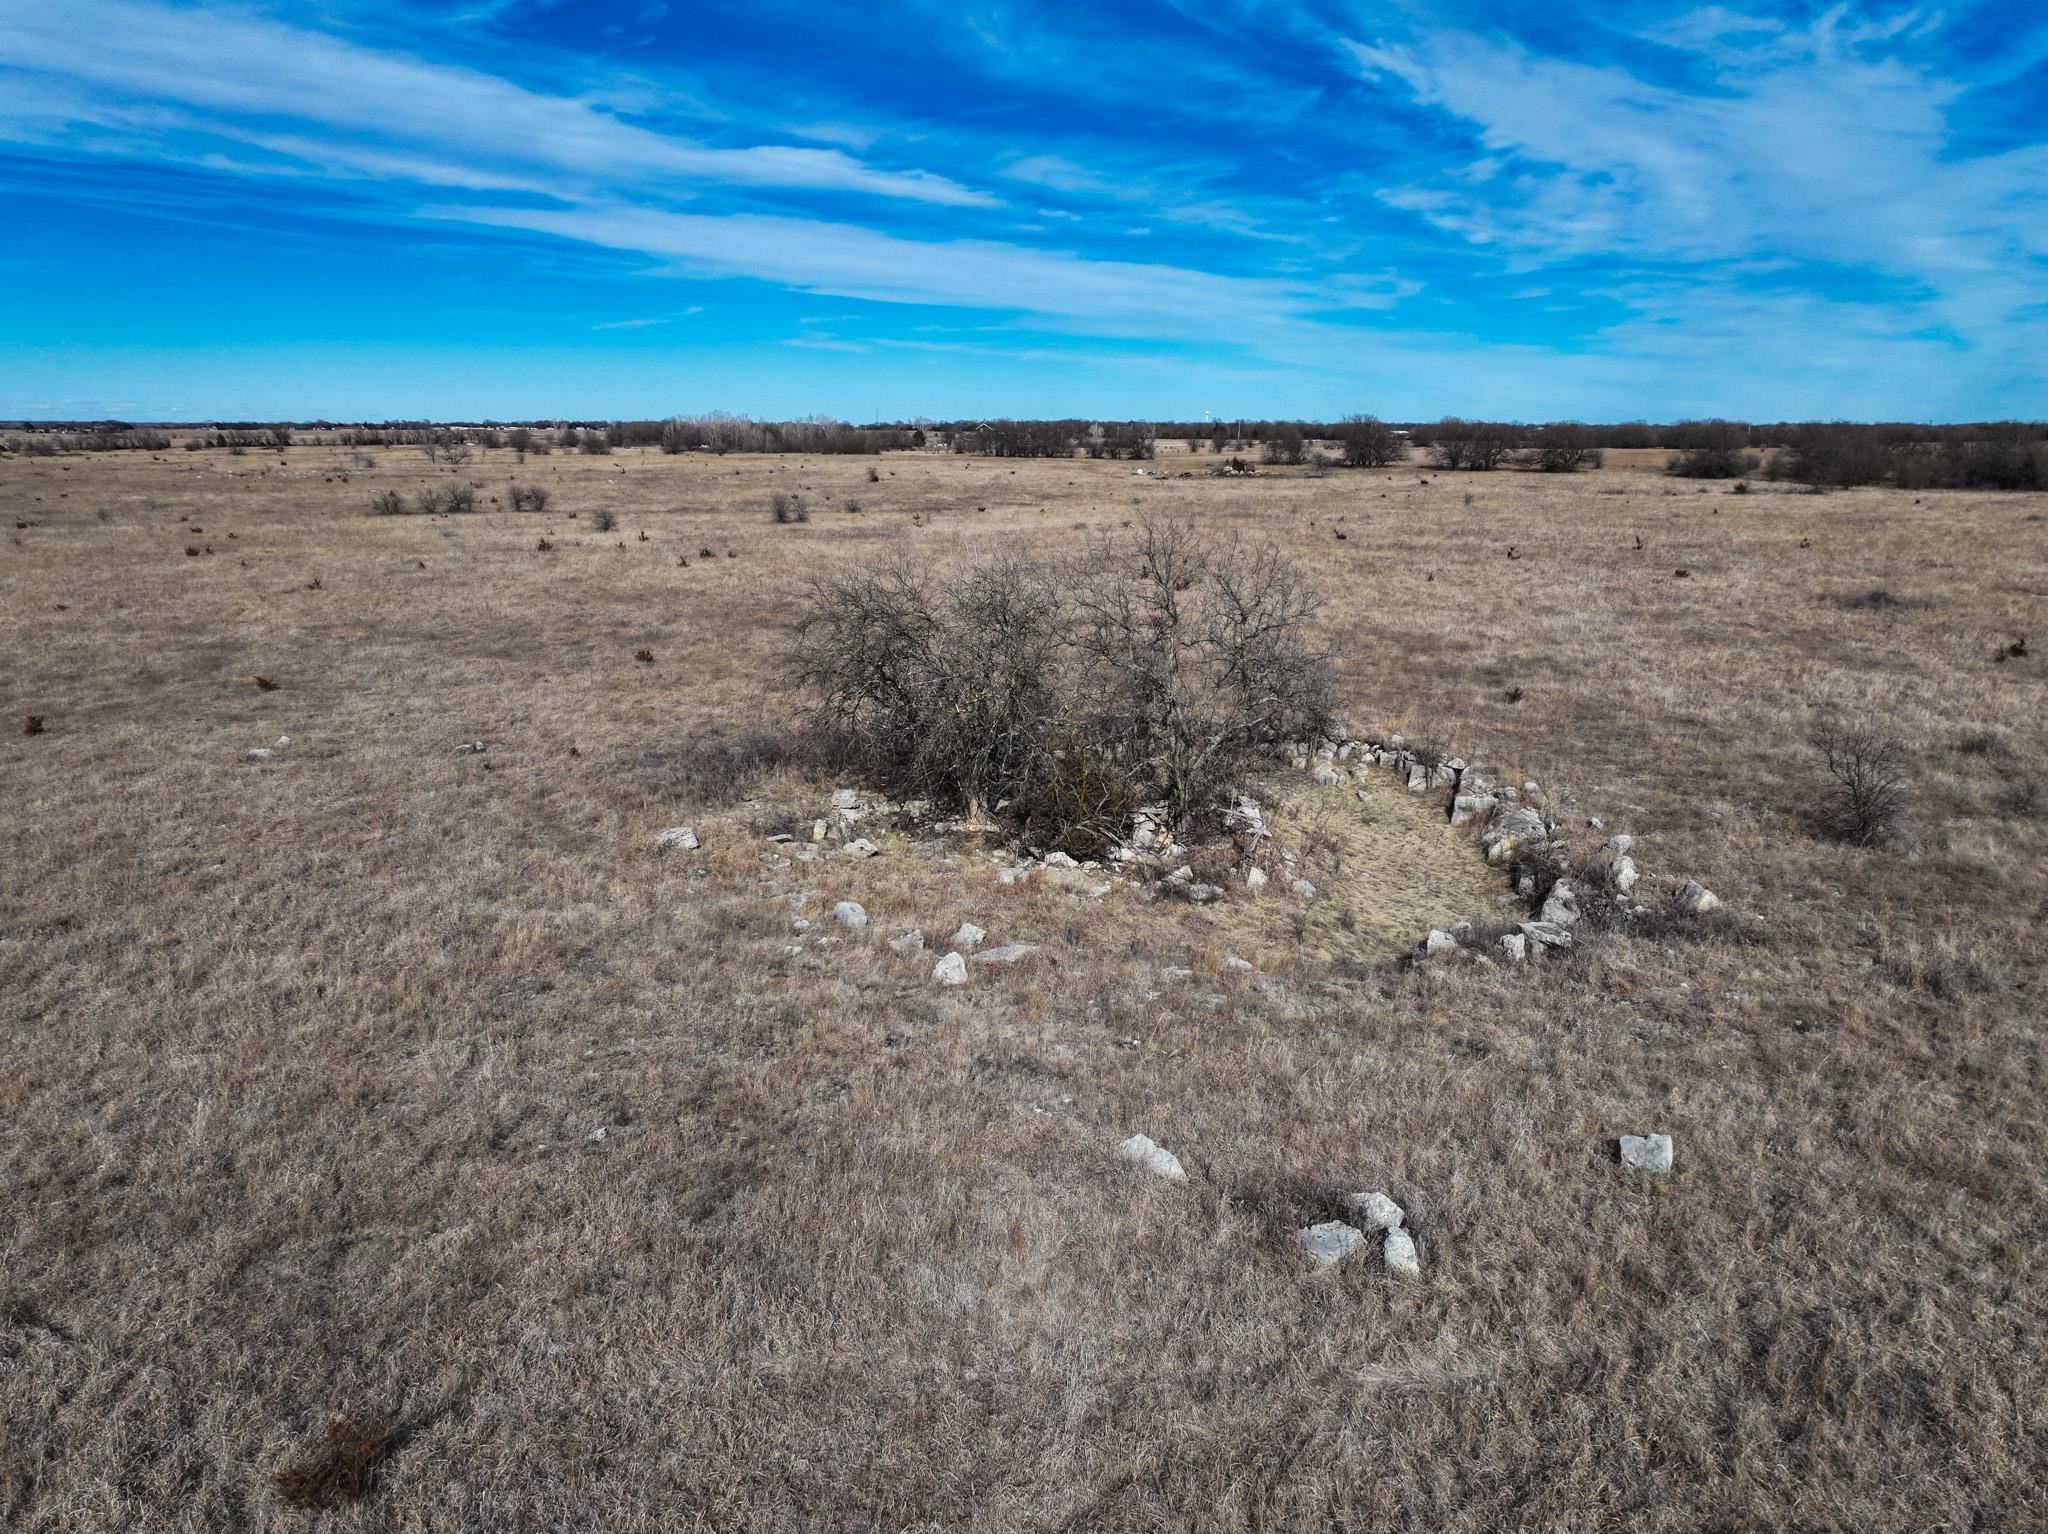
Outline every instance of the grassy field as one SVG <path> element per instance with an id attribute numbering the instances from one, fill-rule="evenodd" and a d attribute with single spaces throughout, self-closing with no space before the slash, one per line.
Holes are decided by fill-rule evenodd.
<path id="1" fill-rule="evenodd" d="M 2043 1166 L 2048 690 L 2038 653 L 1993 661 L 2023 634 L 2048 647 L 2048 498 L 1700 487 L 1631 463 L 1572 478 L 1401 470 L 1183 481 L 1085 462 L 484 455 L 454 471 L 407 449 L 0 459 L 0 1125 L 0 1526 L 29 1530 L 305 1528 L 272 1481 L 340 1416 L 394 1435 L 363 1496 L 317 1519 L 330 1529 L 2016 1530 L 2048 1526 L 2048 1172 Z M 774 865 L 769 833 L 808 827 L 834 782 L 747 739 L 786 735 L 797 703 L 779 683 L 794 595 L 806 577 L 891 552 L 940 565 L 997 548 L 1053 553 L 1154 510 L 1277 537 L 1317 574 L 1353 725 L 1437 741 L 1541 792 L 1562 823 L 1633 832 L 1651 903 L 1695 877 L 1727 901 L 1732 921 L 1601 940 L 1526 969 L 1417 971 L 1392 956 L 1499 887 L 1469 844 L 1388 783 L 1334 818 L 1321 882 L 1352 914 L 1300 924 L 1276 891 L 1205 909 L 998 879 L 986 848 L 893 834 L 881 858 Z M 1906 742 L 1913 809 L 1899 841 L 1865 852 L 1815 834 L 1813 722 L 1830 710 L 1877 717 Z M 1403 1284 L 1367 1255 L 1313 1275 L 1291 1233 L 1373 1186 L 1407 1206 L 1424 1274 Z M 1042 952 L 947 990 L 885 939 L 971 922 Z M 475 482 L 476 516 L 368 518 L 374 492 Z M 1185 1186 L 1135 1177 L 1108 1152 L 1142 1130 L 1188 1164 Z M 1613 1136 L 1659 1129 L 1678 1143 L 1668 1181 L 1623 1172 Z M 545 514 L 503 511 L 513 480 L 553 492 Z M 704 850 L 658 855 L 655 832 L 686 822 Z M 776 491 L 812 508 L 805 524 L 770 522 Z M 867 905 L 866 932 L 832 926 L 839 899 Z"/>

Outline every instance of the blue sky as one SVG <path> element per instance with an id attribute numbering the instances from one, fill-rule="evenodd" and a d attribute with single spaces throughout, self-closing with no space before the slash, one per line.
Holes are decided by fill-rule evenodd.
<path id="1" fill-rule="evenodd" d="M 2048 11 L 2009 3 L 1942 7 L 1251 3 L 825 5 L 389 0 L 204 7 L 149 0 L 0 1 L 0 417 L 637 417 L 706 409 L 863 419 L 967 415 L 1218 416 L 1811 417 L 1960 419 L 2048 414 Z"/>

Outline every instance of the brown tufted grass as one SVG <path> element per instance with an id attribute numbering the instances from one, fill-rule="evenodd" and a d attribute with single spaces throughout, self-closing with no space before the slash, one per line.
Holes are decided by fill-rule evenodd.
<path id="1" fill-rule="evenodd" d="M 1627 464 L 1585 478 L 1392 472 L 1152 482 L 1094 464 L 482 455 L 461 469 L 484 510 L 453 519 L 363 517 L 367 495 L 452 479 L 408 452 L 329 481 L 344 453 L 0 460 L 0 507 L 26 522 L 0 566 L 0 712 L 46 724 L 0 740 L 0 1521 L 10 1530 L 278 1528 L 299 1522 L 269 1479 L 341 1401 L 419 1424 L 361 1497 L 320 1515 L 329 1529 L 2023 1529 L 2047 1524 L 2043 980 L 2048 818 L 2011 805 L 2048 750 L 2048 691 L 2036 655 L 1991 659 L 2042 624 L 2048 569 L 2042 501 L 1990 495 L 1699 493 Z M 1726 920 L 1618 935 L 1561 963 L 1436 977 L 1378 966 L 1365 913 L 1356 951 L 1228 927 L 1291 916 L 1285 899 L 1208 910 L 999 882 L 984 849 L 891 837 L 873 861 L 770 867 L 767 833 L 809 821 L 832 784 L 781 740 L 784 594 L 815 570 L 897 549 L 937 563 L 993 546 L 1051 549 L 1161 505 L 1295 541 L 1326 581 L 1351 717 L 1472 755 L 1499 781 L 1537 780 L 1559 816 L 1637 833 L 1647 898 L 1695 876 L 1730 903 Z M 1897 845 L 1844 849 L 1807 829 L 1820 710 L 1880 719 L 1906 743 L 1911 806 Z M 1396 1286 L 1368 1260 L 1309 1277 L 1288 1235 L 1350 1188 L 1378 1186 L 1409 1208 L 1424 1277 Z M 1345 846 L 1389 931 L 1409 899 L 1463 906 L 1461 861 L 1405 894 L 1406 854 Z M 941 992 L 926 977 L 961 920 L 1043 951 Z M 1187 1186 L 1132 1182 L 1106 1153 L 1141 1130 L 1186 1161 Z M 1612 1137 L 1661 1128 L 1677 1139 L 1668 1182 L 1623 1177 Z M 865 510 L 776 529 L 759 512 L 773 492 Z M 651 537 L 621 546 L 568 515 L 603 506 Z M 502 512 L 513 475 L 554 492 L 540 520 Z M 1933 606 L 1843 609 L 1841 591 L 1905 589 Z M 656 830 L 694 824 L 702 853 L 657 855 Z M 865 933 L 830 925 L 839 898 L 868 905 Z M 234 557 L 184 558 L 190 522 Z M 914 924 L 934 942 L 904 959 L 885 940 Z"/>

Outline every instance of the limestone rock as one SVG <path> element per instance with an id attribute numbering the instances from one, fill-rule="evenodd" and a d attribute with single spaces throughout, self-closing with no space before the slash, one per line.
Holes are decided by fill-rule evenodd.
<path id="1" fill-rule="evenodd" d="M 700 841 L 693 828 L 686 826 L 678 826 L 665 829 L 659 833 L 655 839 L 656 848 L 663 850 L 697 850 L 700 846 Z"/>
<path id="2" fill-rule="evenodd" d="M 1205 904 L 1218 902 L 1224 898 L 1224 892 L 1219 886 L 1203 883 L 1189 883 L 1184 886 L 1183 893 L 1190 902 L 1196 904 Z"/>
<path id="3" fill-rule="evenodd" d="M 1264 870 L 1255 865 L 1247 869 L 1244 877 L 1247 887 L 1256 890 L 1264 887 L 1269 880 Z"/>
<path id="4" fill-rule="evenodd" d="M 1693 914 L 1702 914 L 1720 909 L 1723 904 L 1718 897 L 1695 881 L 1688 880 L 1675 893 L 1674 902 L 1680 910 Z"/>
<path id="5" fill-rule="evenodd" d="M 1187 1175 L 1179 1159 L 1142 1134 L 1135 1134 L 1118 1144 L 1114 1152 L 1117 1157 L 1162 1178 L 1177 1181 L 1187 1181 Z"/>
<path id="6" fill-rule="evenodd" d="M 963 922 L 950 939 L 951 946 L 957 949 L 971 949 L 979 945 L 987 935 L 984 929 L 971 923 Z"/>
<path id="7" fill-rule="evenodd" d="M 1403 1228 L 1395 1227 L 1387 1231 L 1383 1245 L 1383 1261 L 1389 1271 L 1401 1277 L 1418 1277 L 1420 1272 L 1417 1250 L 1411 1235 Z"/>
<path id="8" fill-rule="evenodd" d="M 1496 945 L 1505 960 L 1516 963 L 1523 962 L 1526 958 L 1528 939 L 1519 932 L 1502 935 Z"/>
<path id="9" fill-rule="evenodd" d="M 1428 933 L 1424 946 L 1426 955 L 1439 956 L 1456 952 L 1459 946 L 1456 939 L 1448 933 L 1433 929 Z"/>
<path id="10" fill-rule="evenodd" d="M 1291 892 L 1298 898 L 1304 900 L 1312 900 L 1316 898 L 1318 892 L 1316 886 L 1305 878 L 1296 878 L 1290 885 Z"/>
<path id="11" fill-rule="evenodd" d="M 836 920 L 844 926 L 857 929 L 866 927 L 868 923 L 868 916 L 863 906 L 855 901 L 840 901 L 835 904 L 833 913 Z"/>
<path id="12" fill-rule="evenodd" d="M 1538 914 L 1539 921 L 1569 928 L 1581 919 L 1575 892 L 1567 881 L 1559 880 L 1553 885 Z"/>
<path id="13" fill-rule="evenodd" d="M 1566 929 L 1554 923 L 1536 921 L 1519 923 L 1519 932 L 1527 941 L 1540 947 L 1559 949 L 1569 949 L 1572 945 L 1571 933 Z"/>
<path id="14" fill-rule="evenodd" d="M 912 931 L 890 939 L 889 944 L 892 950 L 901 956 L 921 952 L 924 946 L 925 938 L 921 929 L 913 929 Z"/>
<path id="15" fill-rule="evenodd" d="M 1632 1170 L 1658 1175 L 1669 1174 L 1673 1161 L 1673 1141 L 1666 1134 L 1653 1134 L 1646 1136 L 1623 1135 L 1618 1138 L 1621 1165 Z"/>
<path id="16" fill-rule="evenodd" d="M 1013 943 L 984 950 L 974 955 L 978 963 L 1010 964 L 1039 951 L 1040 945 L 1029 943 Z"/>
<path id="17" fill-rule="evenodd" d="M 1391 1230 L 1404 1225 L 1405 1211 L 1384 1192 L 1373 1190 L 1351 1193 L 1342 1201 L 1354 1222 L 1367 1231 Z"/>
<path id="18" fill-rule="evenodd" d="M 1353 1226 L 1341 1221 L 1331 1221 L 1299 1229 L 1297 1236 L 1310 1258 L 1319 1269 L 1326 1269 L 1341 1261 L 1366 1245 L 1367 1237 Z"/>
<path id="19" fill-rule="evenodd" d="M 1548 831 L 1541 816 L 1534 810 L 1517 803 L 1501 810 L 1492 818 L 1480 841 L 1490 863 L 1505 862 L 1519 846 L 1548 840 Z"/>
<path id="20" fill-rule="evenodd" d="M 956 952 L 950 952 L 937 961 L 932 973 L 933 981 L 950 986 L 964 984 L 968 977 L 967 965 L 964 957 Z"/>
<path id="21" fill-rule="evenodd" d="M 866 838 L 858 838 L 847 843 L 843 849 L 845 855 L 860 858 L 876 857 L 880 850 L 875 843 Z"/>

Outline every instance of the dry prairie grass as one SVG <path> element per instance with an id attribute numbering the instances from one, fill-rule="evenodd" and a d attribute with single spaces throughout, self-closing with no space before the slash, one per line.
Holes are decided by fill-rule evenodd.
<path id="1" fill-rule="evenodd" d="M 1991 660 L 2015 635 L 2048 632 L 2042 502 L 1983 494 L 1727 495 L 1620 467 L 1574 480 L 1401 471 L 1148 483 L 1110 464 L 867 460 L 482 457 L 460 469 L 296 448 L 285 459 L 206 453 L 0 462 L 0 507 L 24 522 L 0 554 L 0 765 L 7 786 L 0 928 L 0 1524 L 26 1530 L 297 1527 L 272 1481 L 334 1420 L 413 1423 L 362 1499 L 319 1515 L 331 1529 L 2023 1529 L 2048 1524 L 2042 953 L 2048 823 L 2013 792 L 2048 762 L 2041 660 Z M 1618 935 L 1559 964 L 1430 980 L 1315 939 L 1261 945 L 1259 977 L 1223 970 L 1245 915 L 999 884 L 981 852 L 900 841 L 874 861 L 770 868 L 762 832 L 815 810 L 829 784 L 774 748 L 786 594 L 814 570 L 892 550 L 939 562 L 993 546 L 1049 549 L 1159 507 L 1277 534 L 1322 575 L 1352 718 L 1445 742 L 1640 841 L 1648 891 L 1696 876 L 1737 913 L 1681 942 Z M 1812 835 L 1810 721 L 1824 707 L 1884 720 L 1906 741 L 1914 812 L 1898 845 L 1858 851 Z M 1310 1278 L 1287 1232 L 1369 1185 L 1410 1209 L 1425 1276 L 1404 1287 L 1363 1261 Z M 1044 952 L 941 992 L 883 939 L 966 920 Z M 368 518 L 371 494 L 476 482 L 476 516 Z M 1187 1161 L 1187 1187 L 1132 1183 L 1106 1149 L 1142 1129 Z M 1611 1137 L 1655 1128 L 1678 1140 L 1668 1183 L 1624 1178 Z M 864 511 L 771 526 L 773 493 Z M 1839 594 L 1883 588 L 1932 606 L 1845 610 Z M 545 514 L 505 512 L 512 476 L 554 493 Z M 655 855 L 656 829 L 694 823 L 703 853 Z M 871 910 L 865 934 L 820 921 L 842 897 Z"/>

